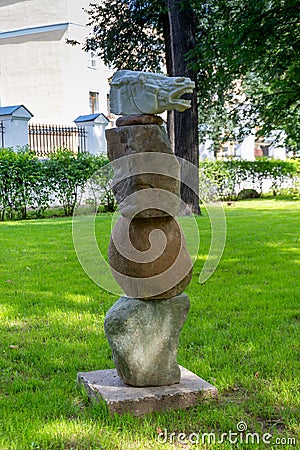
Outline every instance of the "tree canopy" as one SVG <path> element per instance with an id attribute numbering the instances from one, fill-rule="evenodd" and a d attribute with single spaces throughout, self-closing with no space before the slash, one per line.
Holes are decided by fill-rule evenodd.
<path id="1" fill-rule="evenodd" d="M 162 65 L 165 61 L 165 41 L 163 33 L 163 21 L 167 11 L 163 0 L 156 0 L 152 1 L 142 0 L 103 0 L 98 3 L 91 3 L 87 12 L 89 16 L 89 25 L 93 26 L 93 33 L 87 39 L 85 48 L 95 50 L 106 64 L 114 66 L 118 69 L 162 71 Z"/>
<path id="2" fill-rule="evenodd" d="M 273 129 L 282 129 L 286 134 L 290 143 L 297 145 L 300 140 L 299 102 L 300 84 L 300 0 L 207 0 L 200 2 L 196 0 L 179 0 L 170 3 L 177 3 L 182 10 L 187 5 L 194 10 L 190 20 L 196 20 L 195 45 L 185 56 L 187 62 L 197 74 L 199 105 L 199 121 L 209 133 L 219 137 L 221 133 L 241 136 L 256 126 L 261 134 L 267 134 Z M 94 33 L 87 41 L 86 46 L 97 50 L 107 64 L 112 64 L 119 68 L 127 68 L 143 70 L 161 70 L 166 61 L 168 38 L 165 23 L 170 1 L 162 0 L 102 0 L 100 4 L 91 4 L 89 11 L 90 24 L 94 26 Z"/>
<path id="3" fill-rule="evenodd" d="M 194 1 L 193 5 L 198 17 L 197 43 L 191 55 L 200 79 L 199 87 L 200 103 L 200 122 L 212 125 L 212 129 L 219 125 L 224 126 L 227 122 L 227 130 L 247 131 L 257 125 L 259 133 L 266 136 L 272 129 L 280 129 L 286 132 L 288 138 L 296 143 L 300 141 L 300 118 L 299 114 L 300 96 L 300 7 L 299 0 L 211 0 L 203 2 L 200 7 L 198 1 Z"/>

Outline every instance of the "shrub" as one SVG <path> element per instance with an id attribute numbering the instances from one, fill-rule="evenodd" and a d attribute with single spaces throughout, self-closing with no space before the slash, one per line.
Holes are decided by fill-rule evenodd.
<path id="1" fill-rule="evenodd" d="M 40 160 L 26 146 L 16 151 L 10 148 L 6 149 L 0 149 L 0 220 L 10 219 L 27 218 L 29 209 L 37 217 L 41 217 L 49 206 L 50 200 L 57 199 L 63 207 L 65 215 L 72 215 L 79 195 L 87 181 L 100 168 L 108 162 L 107 158 L 103 156 L 95 156 L 88 153 L 80 153 L 76 155 L 66 149 L 61 149 L 47 160 Z M 112 174 L 108 174 L 102 182 L 104 192 L 107 197 L 111 195 L 109 191 L 109 178 Z M 111 205 L 105 200 L 105 204 Z"/>
<path id="2" fill-rule="evenodd" d="M 256 190 L 252 189 L 244 189 L 238 193 L 237 198 L 238 199 L 240 200 L 245 199 L 259 198 L 260 196 L 260 195 Z"/>
<path id="3" fill-rule="evenodd" d="M 214 185 L 219 197 L 223 199 L 236 199 L 244 184 L 247 183 L 250 187 L 261 195 L 263 188 L 263 182 L 270 180 L 274 196 L 278 191 L 284 181 L 295 178 L 299 172 L 299 164 L 294 160 L 285 161 L 262 158 L 254 161 L 234 160 L 228 160 L 206 161 L 200 162 L 200 180 L 208 179 Z"/>
<path id="4" fill-rule="evenodd" d="M 112 165 L 111 165 L 106 157 L 101 157 L 103 158 L 98 160 L 98 169 L 89 180 L 88 187 L 93 196 L 90 200 L 95 206 L 96 212 L 100 204 L 100 211 L 107 212 L 113 212 L 117 209 L 117 204 L 112 190 L 110 187 L 114 174 Z"/>
<path id="5" fill-rule="evenodd" d="M 63 207 L 66 216 L 72 215 L 76 204 L 79 192 L 84 186 L 89 177 L 91 177 L 95 170 L 94 163 L 94 159 L 92 155 L 86 152 L 76 155 L 68 149 L 59 149 L 56 153 L 52 154 L 49 159 L 45 161 L 45 163 L 49 183 L 53 192 Z"/>
<path id="6" fill-rule="evenodd" d="M 46 175 L 42 164 L 34 154 L 28 148 L 24 147 L 15 152 L 11 148 L 5 149 L 0 149 L 0 200 L 1 220 L 8 218 L 19 218 L 26 219 L 29 208 L 36 210 L 37 217 L 48 205 L 49 189 L 45 179 Z"/>

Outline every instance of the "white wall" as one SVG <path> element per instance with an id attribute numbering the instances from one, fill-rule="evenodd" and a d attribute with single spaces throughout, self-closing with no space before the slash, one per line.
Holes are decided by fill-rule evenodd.
<path id="1" fill-rule="evenodd" d="M 13 29 L 23 28 L 61 22 L 65 21 L 67 18 L 68 4 L 66 0 L 16 0 L 12 1 L 6 0 L 0 0 L 0 28 L 1 32 Z M 74 3 L 81 3 L 77 0 L 74 0 Z"/>
<path id="2" fill-rule="evenodd" d="M 276 159 L 285 160 L 287 159 L 287 151 L 285 147 L 283 146 L 274 146 L 270 149 L 269 156 L 270 156 Z"/>
<path id="3" fill-rule="evenodd" d="M 84 24 L 88 23 L 86 19 L 87 15 L 83 12 L 82 8 L 87 8 L 89 4 L 89 0 L 0 0 L 0 31 L 5 31 L 13 29 L 23 28 L 70 21 L 71 22 L 78 22 Z"/>
<path id="4" fill-rule="evenodd" d="M 255 135 L 253 134 L 248 135 L 243 141 L 240 146 L 240 153 L 241 159 L 251 161 L 255 160 L 254 152 L 255 140 Z"/>
<path id="5" fill-rule="evenodd" d="M 63 68 L 62 63 L 61 51 L 63 35 L 62 31 L 56 31 L 48 35 L 48 40 L 45 40 L 45 34 L 34 35 L 31 40 L 25 39 L 21 37 L 0 40 L 0 74 L 1 80 L 0 87 L 1 105 L 6 106 L 19 104 L 23 104 L 34 114 L 35 118 L 42 122 L 46 120 L 51 112 L 51 118 L 60 117 L 62 113 L 62 104 L 61 100 L 63 93 L 63 86 L 61 82 Z"/>
<path id="6" fill-rule="evenodd" d="M 73 126 L 73 120 L 80 115 L 89 114 L 89 91 L 99 92 L 99 112 L 107 115 L 107 94 L 109 90 L 108 79 L 112 74 L 100 61 L 97 70 L 88 67 L 89 53 L 82 51 L 82 44 L 74 46 L 66 45 L 66 39 L 72 39 L 83 43 L 88 33 L 88 29 L 84 25 L 89 17 L 81 10 L 89 4 L 89 0 L 0 0 L 0 28 L 1 32 L 13 29 L 67 22 L 81 21 L 81 24 L 70 24 L 59 30 L 28 34 L 0 39 L 0 105 L 5 106 L 19 104 L 23 104 L 35 115 L 31 122 L 62 124 Z"/>
<path id="7" fill-rule="evenodd" d="M 69 88 L 65 88 L 66 98 L 65 103 L 69 106 L 68 117 L 70 117 L 72 111 L 76 110 L 77 115 L 73 113 L 73 120 L 79 115 L 83 115 L 90 114 L 89 101 L 89 92 L 99 92 L 99 112 L 108 115 L 107 106 L 107 95 L 109 92 L 109 86 L 108 79 L 112 76 L 113 72 L 106 67 L 100 59 L 97 59 L 97 64 L 96 69 L 91 68 L 89 62 L 90 58 L 89 53 L 82 51 L 81 45 L 71 46 L 67 45 L 68 49 L 65 53 L 65 61 L 67 61 L 63 75 L 64 79 L 63 84 Z M 77 40 L 83 42 L 87 34 L 87 29 L 71 25 L 67 32 L 67 38 Z"/>
<path id="8" fill-rule="evenodd" d="M 90 0 L 67 0 L 67 8 L 68 20 L 69 20 L 76 23 L 80 23 L 86 25 L 88 21 L 89 17 L 88 16 L 84 11 L 84 9 L 88 9 L 89 5 L 89 3 L 94 3 Z M 97 3 L 99 2 L 94 2 Z"/>
<path id="9" fill-rule="evenodd" d="M 286 138 L 286 134 L 283 131 L 279 130 L 273 130 L 270 136 L 265 140 L 271 144 L 269 148 L 269 156 L 274 157 L 272 158 L 286 160 L 287 154 L 285 145 L 284 140 Z"/>
<path id="10" fill-rule="evenodd" d="M 11 112 L 10 114 L 3 114 L 3 110 L 1 111 L 2 115 L 1 115 L 0 119 L 3 123 L 4 129 L 4 145 L 7 147 L 12 147 L 16 148 L 19 146 L 23 146 L 28 144 L 28 123 L 31 118 L 31 113 L 27 109 L 23 107 L 19 107 Z"/>
<path id="11" fill-rule="evenodd" d="M 4 120 L 3 122 L 5 129 L 5 147 L 11 147 L 16 148 L 28 145 L 28 120 L 23 120 L 21 119 L 15 120 L 9 119 L 11 120 Z"/>

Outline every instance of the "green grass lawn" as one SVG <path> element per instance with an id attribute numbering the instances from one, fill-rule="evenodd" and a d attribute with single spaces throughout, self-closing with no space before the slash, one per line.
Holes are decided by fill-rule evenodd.
<path id="1" fill-rule="evenodd" d="M 179 363 L 219 388 L 219 398 L 207 400 L 188 410 L 150 414 L 141 418 L 109 416 L 103 403 L 89 403 L 84 390 L 76 386 L 76 372 L 113 368 L 110 348 L 104 336 L 103 323 L 106 312 L 117 299 L 94 284 L 83 271 L 76 257 L 72 240 L 72 219 L 63 218 L 0 223 L 0 286 L 1 290 L 0 317 L 0 449 L 44 449 L 124 449 L 293 448 L 284 444 L 290 438 L 297 439 L 300 446 L 299 418 L 300 244 L 300 202 L 265 199 L 239 202 L 225 207 L 227 220 L 227 240 L 223 257 L 215 273 L 205 284 L 198 284 L 199 275 L 209 248 L 210 228 L 207 214 L 197 219 L 201 238 L 200 252 L 195 265 L 193 280 L 186 291 L 191 298 L 191 310 L 181 335 L 178 356 Z M 218 441 L 222 433 L 236 432 L 239 421 L 246 422 L 249 432 L 273 434 L 271 445 L 222 442 L 218 444 L 193 445 L 190 438 L 186 444 L 176 438 L 178 433 L 215 433 Z M 106 246 L 109 238 L 111 216 L 105 215 L 97 217 L 97 228 L 101 245 Z M 156 441 L 159 430 L 177 433 L 173 444 Z M 274 445 L 277 438 L 283 443 Z"/>

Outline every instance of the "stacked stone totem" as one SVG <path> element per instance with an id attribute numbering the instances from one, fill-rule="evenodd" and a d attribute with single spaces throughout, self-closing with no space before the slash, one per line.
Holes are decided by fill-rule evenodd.
<path id="1" fill-rule="evenodd" d="M 190 281 L 192 272 L 192 262 L 187 250 L 184 236 L 175 217 L 180 207 L 180 167 L 172 150 L 165 130 L 162 126 L 162 120 L 157 114 L 167 110 L 175 109 L 183 111 L 190 106 L 189 101 L 180 99 L 181 94 L 193 91 L 194 83 L 185 78 L 168 77 L 147 72 L 119 71 L 114 76 L 111 86 L 111 111 L 121 116 L 117 121 L 117 127 L 106 131 L 109 158 L 113 165 L 115 173 L 114 193 L 119 206 L 121 216 L 113 229 L 109 249 L 109 262 L 113 275 L 126 294 L 118 300 L 108 312 L 105 319 L 105 333 L 112 350 L 114 360 L 119 377 L 127 384 L 133 386 L 164 386 L 180 383 L 180 369 L 176 360 L 180 332 L 189 311 L 189 298 L 183 291 Z"/>

